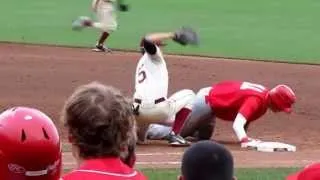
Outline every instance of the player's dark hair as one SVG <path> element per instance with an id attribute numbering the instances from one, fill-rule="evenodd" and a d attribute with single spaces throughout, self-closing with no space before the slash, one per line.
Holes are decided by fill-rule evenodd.
<path id="1" fill-rule="evenodd" d="M 112 156 L 119 157 L 123 148 L 127 146 L 129 139 L 134 133 L 134 127 L 135 123 L 131 105 L 127 100 L 120 92 L 120 91 L 110 86 L 106 86 L 97 82 L 92 82 L 78 87 L 65 103 L 62 113 L 62 120 L 65 124 L 72 139 L 72 143 L 79 148 L 80 157 L 85 158 L 90 158 Z"/>
<path id="2" fill-rule="evenodd" d="M 146 52 L 151 55 L 155 55 L 157 51 L 157 49 L 155 43 L 145 38 L 144 37 L 141 43 L 143 47 L 142 52 L 144 54 Z"/>
<path id="3" fill-rule="evenodd" d="M 200 141 L 194 144 L 189 148 L 185 152 L 182 159 L 182 164 L 181 169 L 184 180 L 233 180 L 233 173 L 234 169 L 233 158 L 231 154 L 224 146 L 209 140 L 205 141 Z"/>

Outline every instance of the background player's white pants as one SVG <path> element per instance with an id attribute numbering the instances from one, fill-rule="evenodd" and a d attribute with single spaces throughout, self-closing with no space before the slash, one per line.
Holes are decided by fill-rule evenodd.
<path id="1" fill-rule="evenodd" d="M 195 95 L 192 90 L 185 89 L 175 93 L 170 97 L 166 100 L 157 104 L 154 103 L 154 100 L 150 102 L 142 100 L 141 104 L 134 102 L 133 104 L 135 109 L 138 106 L 139 115 L 136 118 L 139 130 L 138 133 L 139 140 L 145 140 L 146 136 L 146 132 L 150 124 L 162 124 L 171 126 L 175 119 L 175 114 L 185 107 L 191 109 L 193 99 L 194 99 Z"/>
<path id="2" fill-rule="evenodd" d="M 96 22 L 92 25 L 95 27 L 105 32 L 111 33 L 111 32 L 116 30 L 118 25 L 117 24 L 116 9 L 115 11 L 114 3 L 106 2 L 105 2 L 102 0 L 101 0 L 99 4 L 98 5 L 96 14 L 97 16 L 98 22 Z"/>

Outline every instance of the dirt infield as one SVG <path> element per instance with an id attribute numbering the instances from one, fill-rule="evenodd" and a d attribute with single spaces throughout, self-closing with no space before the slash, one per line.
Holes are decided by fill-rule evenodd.
<path id="1" fill-rule="evenodd" d="M 273 167 L 300 166 L 318 160 L 320 150 L 319 121 L 320 113 L 318 106 L 320 102 L 318 95 L 320 88 L 319 78 L 320 74 L 320 66 L 284 64 L 280 63 L 274 63 L 242 61 L 237 61 L 222 59 L 175 56 L 166 56 L 170 75 L 170 93 L 183 88 L 189 88 L 195 91 L 201 88 L 221 80 L 233 79 L 251 81 L 263 84 L 270 87 L 279 83 L 285 83 L 293 87 L 298 97 L 298 101 L 295 107 L 295 111 L 292 115 L 276 114 L 269 113 L 251 126 L 249 132 L 251 136 L 266 140 L 276 140 L 297 145 L 297 153 L 262 153 L 240 150 L 238 145 L 232 143 L 235 138 L 232 132 L 230 123 L 218 122 L 214 138 L 224 143 L 234 152 L 236 167 Z M 94 53 L 87 49 L 24 45 L 0 43 L 0 77 L 1 87 L 0 102 L 1 110 L 14 105 L 24 105 L 39 108 L 47 113 L 61 126 L 58 122 L 59 113 L 65 99 L 73 90 L 76 86 L 96 80 L 118 87 L 128 96 L 132 95 L 134 84 L 134 73 L 139 54 L 135 53 L 115 52 L 111 54 Z M 184 149 L 180 148 L 170 148 L 163 142 L 151 142 L 147 145 L 138 147 L 138 166 L 145 167 L 178 167 L 180 159 Z M 64 153 L 64 165 L 72 168 L 74 164 L 70 154 Z"/>

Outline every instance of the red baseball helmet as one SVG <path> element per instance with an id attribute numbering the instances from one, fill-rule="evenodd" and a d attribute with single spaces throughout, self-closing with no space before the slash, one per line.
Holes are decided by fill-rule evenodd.
<path id="1" fill-rule="evenodd" d="M 286 180 L 316 180 L 320 179 L 320 163 L 314 163 L 307 166 L 302 170 L 296 173 L 290 175 L 286 177 Z"/>
<path id="2" fill-rule="evenodd" d="M 278 85 L 269 91 L 270 103 L 272 109 L 277 109 L 275 110 L 283 111 L 289 113 L 292 111 L 291 106 L 295 103 L 296 99 L 295 93 L 293 91 L 289 86 L 281 84 L 282 85 Z"/>
<path id="3" fill-rule="evenodd" d="M 24 107 L 15 107 L 7 110 L 0 114 L 0 179 L 7 180 L 11 179 L 18 180 L 59 180 L 61 169 L 61 156 L 62 154 L 60 140 L 57 129 L 51 119 L 47 115 L 36 109 Z"/>

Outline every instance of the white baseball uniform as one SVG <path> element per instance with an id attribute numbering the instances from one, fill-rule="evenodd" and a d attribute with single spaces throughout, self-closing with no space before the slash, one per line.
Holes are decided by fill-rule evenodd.
<path id="1" fill-rule="evenodd" d="M 140 113 L 136 117 L 139 130 L 138 133 L 139 140 L 145 141 L 146 137 L 146 132 L 150 124 L 154 123 L 171 125 L 175 118 L 175 114 L 180 111 L 183 107 L 187 106 L 191 106 L 192 101 L 195 96 L 194 91 L 186 89 L 174 93 L 171 97 L 167 98 L 168 92 L 168 82 L 169 80 L 167 66 L 162 53 L 160 49 L 156 45 L 157 51 L 155 55 L 151 55 L 146 52 L 140 59 L 137 65 L 135 76 L 135 87 L 134 100 L 133 107 Z"/>
<path id="2" fill-rule="evenodd" d="M 97 0 L 93 0 L 92 3 L 93 8 L 95 4 L 98 1 L 99 1 L 97 5 L 96 12 L 98 22 L 95 22 L 93 26 L 94 26 L 100 29 L 105 32 L 111 33 L 111 32 L 116 30 L 118 25 L 117 25 L 116 6 L 116 0 Z"/>

